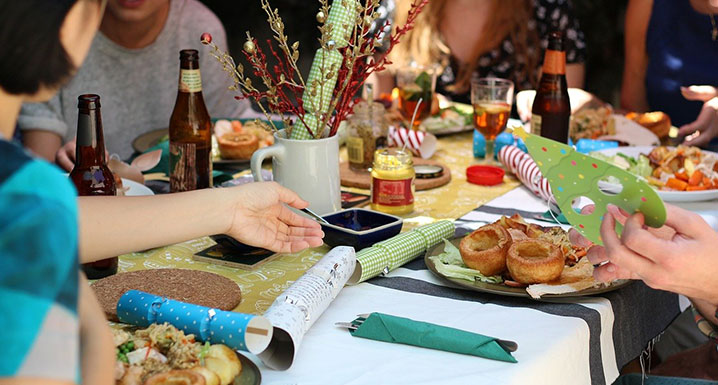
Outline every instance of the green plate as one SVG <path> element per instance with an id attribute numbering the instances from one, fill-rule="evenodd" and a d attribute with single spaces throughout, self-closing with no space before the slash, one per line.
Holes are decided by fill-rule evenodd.
<path id="1" fill-rule="evenodd" d="M 428 250 L 425 256 L 424 261 L 429 270 L 436 275 L 452 283 L 462 287 L 477 291 L 508 296 L 532 298 L 524 288 L 511 287 L 503 284 L 494 284 L 475 281 L 471 281 L 448 277 L 438 272 L 433 261 L 428 258 L 441 254 L 444 250 L 444 243 L 441 242 Z M 547 300 L 553 298 L 577 297 L 594 295 L 612 291 L 628 285 L 633 282 L 630 280 L 618 280 L 607 286 L 596 288 L 591 288 L 576 292 L 561 294 L 545 294 L 538 300 Z M 452 238 L 451 241 L 458 249 L 460 241 L 463 237 Z"/>

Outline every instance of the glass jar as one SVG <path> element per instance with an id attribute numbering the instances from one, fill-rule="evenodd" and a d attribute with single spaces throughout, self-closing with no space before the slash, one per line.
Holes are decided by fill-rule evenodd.
<path id="1" fill-rule="evenodd" d="M 371 209 L 391 214 L 399 215 L 411 213 L 414 208 L 415 174 L 411 153 L 400 149 L 390 148 L 377 150 L 374 155 L 374 160 L 371 174 L 372 178 L 371 189 Z"/>
<path id="2" fill-rule="evenodd" d="M 368 171 L 372 166 L 374 158 L 374 154 L 376 150 L 386 147 L 388 132 L 388 122 L 385 116 L 385 109 L 381 103 L 361 101 L 355 105 L 353 115 L 347 120 L 348 130 L 347 148 L 350 169 L 357 171 Z"/>

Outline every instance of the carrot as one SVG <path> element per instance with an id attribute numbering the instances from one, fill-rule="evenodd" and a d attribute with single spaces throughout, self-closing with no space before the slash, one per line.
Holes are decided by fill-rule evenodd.
<path id="1" fill-rule="evenodd" d="M 231 123 L 233 131 L 238 133 L 242 133 L 242 123 L 238 120 L 232 120 Z"/>
<path id="2" fill-rule="evenodd" d="M 703 179 L 704 175 L 701 171 L 697 170 L 695 170 L 688 180 L 688 184 L 691 186 L 696 186 L 700 185 Z"/>
<path id="3" fill-rule="evenodd" d="M 702 185 L 707 186 L 711 186 L 713 184 L 710 178 L 708 178 L 704 176 L 702 180 Z"/>
<path id="4" fill-rule="evenodd" d="M 668 187 L 674 189 L 674 190 L 685 191 L 688 185 L 687 183 L 681 180 L 674 178 L 670 178 L 667 180 L 666 187 Z"/>
<path id="5" fill-rule="evenodd" d="M 696 186 L 688 185 L 685 191 L 699 191 L 706 190 L 709 188 L 705 186 Z"/>
<path id="6" fill-rule="evenodd" d="M 690 179 L 685 171 L 680 171 L 674 173 L 675 178 L 679 179 L 679 180 L 687 182 Z"/>

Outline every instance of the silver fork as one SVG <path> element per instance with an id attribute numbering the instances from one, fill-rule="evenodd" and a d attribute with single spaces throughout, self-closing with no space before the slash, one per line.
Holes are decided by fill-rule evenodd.
<path id="1" fill-rule="evenodd" d="M 357 330 L 360 325 L 368 318 L 370 314 L 366 313 L 357 315 L 358 318 L 351 322 L 336 322 L 334 326 L 345 328 L 349 330 L 353 331 Z M 518 348 L 518 344 L 514 341 L 500 339 L 496 339 L 497 343 L 507 352 L 515 352 Z"/>

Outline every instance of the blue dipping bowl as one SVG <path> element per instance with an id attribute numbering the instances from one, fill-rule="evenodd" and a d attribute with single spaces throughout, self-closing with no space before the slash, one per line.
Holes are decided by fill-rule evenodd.
<path id="1" fill-rule="evenodd" d="M 324 242 L 330 246 L 352 246 L 357 251 L 394 236 L 400 233 L 403 223 L 402 218 L 396 216 L 365 209 L 355 208 L 340 211 L 322 217 L 330 223 L 321 225 L 325 234 Z"/>

